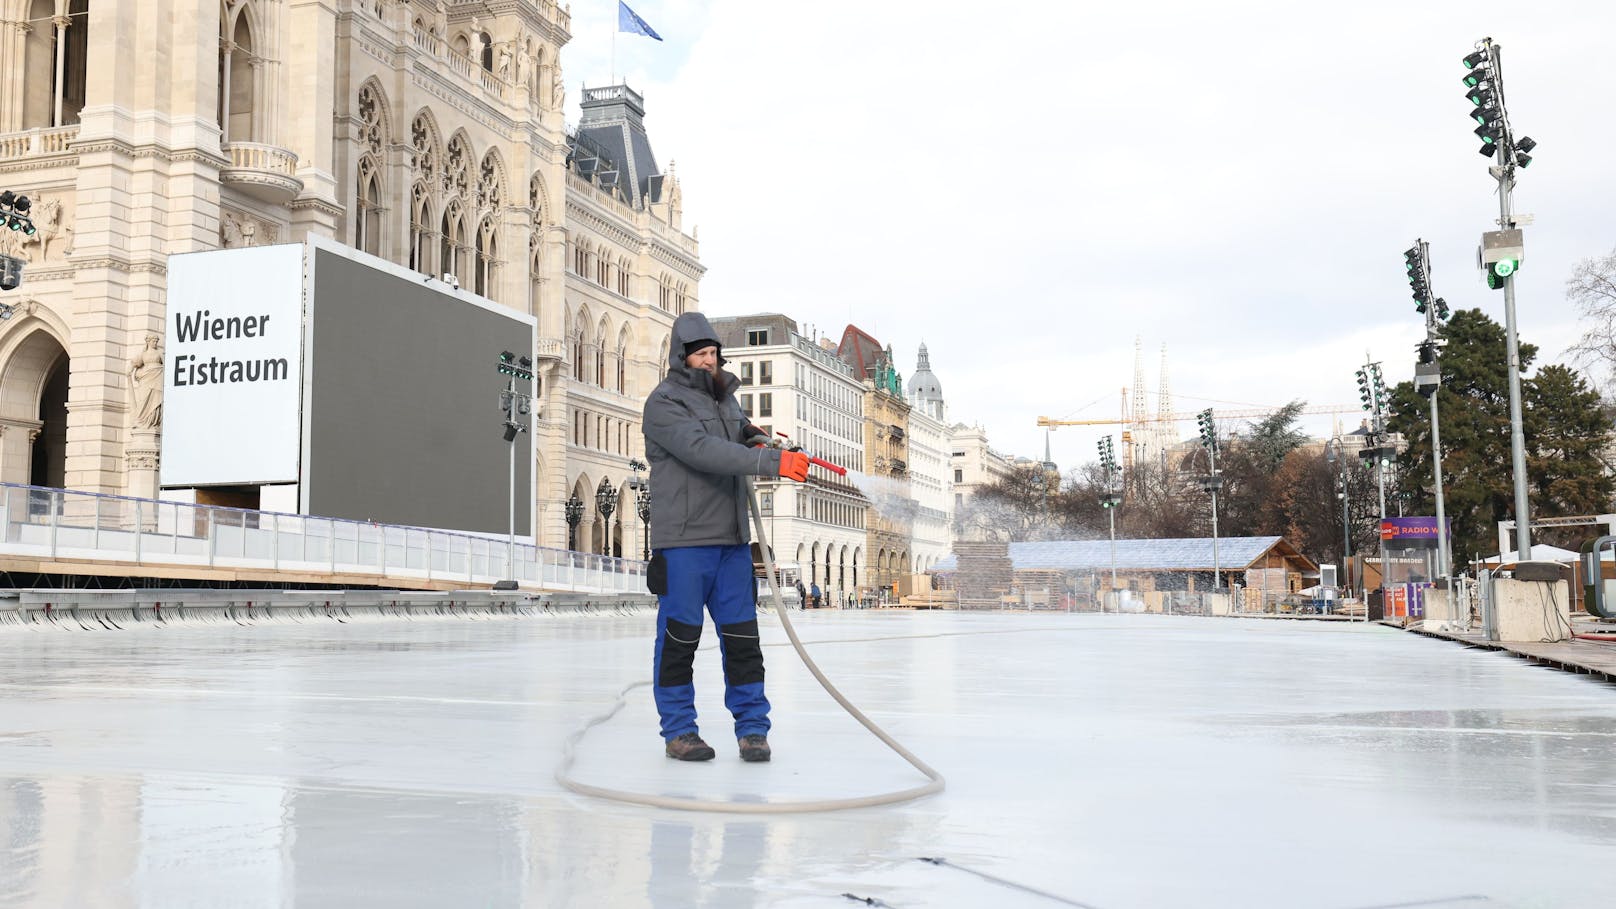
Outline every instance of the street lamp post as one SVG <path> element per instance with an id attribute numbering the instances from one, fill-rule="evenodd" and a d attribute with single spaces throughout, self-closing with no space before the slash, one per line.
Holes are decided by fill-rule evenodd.
<path id="1" fill-rule="evenodd" d="M 533 381 L 532 360 L 528 355 L 519 357 L 511 351 L 504 351 L 499 355 L 498 371 L 507 376 L 507 385 L 500 395 L 500 408 L 505 417 L 502 426 L 503 438 L 508 443 L 509 460 L 508 545 L 506 579 L 498 583 L 499 589 L 515 589 L 515 535 L 516 487 L 516 440 L 520 434 L 528 432 L 527 424 L 520 418 L 531 413 L 531 395 L 517 390 L 517 380 Z"/>
<path id="2" fill-rule="evenodd" d="M 642 483 L 636 490 L 636 507 L 637 513 L 642 523 L 642 560 L 649 561 L 649 549 L 648 526 L 651 513 L 651 505 L 649 483 Z"/>
<path id="3" fill-rule="evenodd" d="M 611 530 L 610 519 L 616 508 L 619 493 L 612 485 L 608 478 L 603 477 L 597 490 L 595 498 L 598 512 L 601 514 L 603 522 L 603 555 L 611 556 Z"/>
<path id="4" fill-rule="evenodd" d="M 650 489 L 648 481 L 640 477 L 640 471 L 649 469 L 647 465 L 638 459 L 631 459 L 629 465 L 636 475 L 627 485 L 635 491 L 636 512 L 642 523 L 642 560 L 649 561 L 649 547 L 648 526 L 650 515 Z"/>
<path id="5" fill-rule="evenodd" d="M 574 493 L 566 502 L 564 506 L 564 516 L 569 528 L 569 550 L 577 552 L 576 531 L 584 512 L 584 504 Z"/>
<path id="6" fill-rule="evenodd" d="M 1343 525 L 1343 545 L 1341 561 L 1342 578 L 1346 581 L 1345 586 L 1347 590 L 1351 590 L 1350 557 L 1350 526 L 1348 516 L 1348 507 L 1346 470 L 1347 466 L 1345 454 L 1344 441 L 1339 434 L 1326 445 L 1325 452 L 1327 463 L 1338 465 L 1336 498 L 1341 502 Z"/>
<path id="7" fill-rule="evenodd" d="M 1208 453 L 1209 475 L 1202 484 L 1202 489 L 1209 492 L 1211 497 L 1214 576 L 1214 592 L 1221 587 L 1221 569 L 1219 555 L 1217 495 L 1223 481 L 1218 475 L 1216 460 L 1218 447 L 1216 427 L 1212 408 L 1209 408 L 1198 415 L 1202 443 Z"/>
<path id="8" fill-rule="evenodd" d="M 1437 523 L 1438 555 L 1436 576 L 1445 579 L 1451 576 L 1448 533 L 1446 528 L 1438 399 L 1441 381 L 1439 355 L 1441 344 L 1440 325 L 1450 315 L 1446 301 L 1433 295 L 1430 272 L 1429 244 L 1421 239 L 1404 254 L 1417 311 L 1424 315 L 1426 339 L 1418 345 L 1419 360 L 1416 366 L 1414 383 L 1416 391 L 1429 398 L 1434 490 Z"/>
<path id="9" fill-rule="evenodd" d="M 1475 51 L 1464 58 L 1466 97 L 1475 106 L 1470 116 L 1480 124 L 1473 132 L 1484 142 L 1478 152 L 1495 162 L 1488 169 L 1498 185 L 1500 230 L 1484 234 L 1480 259 L 1490 288 L 1504 290 L 1507 369 L 1518 559 L 1531 558 L 1531 526 L 1525 454 L 1520 383 L 1521 363 L 1517 329 L 1514 276 L 1524 258 L 1524 240 L 1512 208 L 1512 196 L 1517 170 L 1529 167 L 1537 143 L 1529 137 L 1518 135 L 1508 116 L 1502 77 L 1501 48 L 1488 37 L 1477 42 Z"/>
<path id="10" fill-rule="evenodd" d="M 1114 455 L 1114 444 L 1111 436 L 1105 436 L 1099 442 L 1100 461 L 1104 474 L 1105 493 L 1101 500 L 1102 507 L 1106 510 L 1108 516 L 1110 544 L 1111 592 L 1114 596 L 1117 587 L 1116 545 L 1115 528 L 1115 509 L 1122 501 L 1122 497 L 1117 494 L 1113 478 L 1117 466 Z M 1102 597 L 1101 606 L 1104 612 L 1104 601 Z"/>

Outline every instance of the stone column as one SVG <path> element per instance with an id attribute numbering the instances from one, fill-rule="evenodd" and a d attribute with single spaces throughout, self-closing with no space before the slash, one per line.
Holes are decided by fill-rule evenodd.
<path id="1" fill-rule="evenodd" d="M 288 124 L 287 145 L 299 158 L 297 176 L 303 183 L 303 191 L 288 206 L 291 216 L 291 241 L 300 241 L 312 234 L 335 238 L 344 213 L 335 166 L 334 120 L 328 116 L 298 116 Z M 286 10 L 286 69 L 290 76 L 285 83 L 291 99 L 333 99 L 336 81 L 336 8 L 327 0 L 289 0 Z"/>

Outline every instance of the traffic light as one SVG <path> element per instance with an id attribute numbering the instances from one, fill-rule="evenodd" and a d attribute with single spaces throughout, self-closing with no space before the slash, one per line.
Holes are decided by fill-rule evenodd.
<path id="1" fill-rule="evenodd" d="M 1372 363 L 1368 366 L 1374 409 L 1378 411 L 1385 407 L 1385 387 L 1379 363 Z"/>
<path id="2" fill-rule="evenodd" d="M 1217 445 L 1216 429 L 1212 409 L 1208 408 L 1197 415 L 1197 421 L 1202 445 L 1210 451 L 1216 452 Z"/>
<path id="3" fill-rule="evenodd" d="M 1444 298 L 1437 298 L 1434 302 L 1436 318 L 1440 321 L 1447 321 L 1450 316 L 1450 310 Z"/>
<path id="4" fill-rule="evenodd" d="M 1360 369 L 1355 372 L 1358 383 L 1361 402 L 1364 410 L 1368 410 L 1372 409 L 1372 397 L 1368 377 L 1364 369 Z"/>

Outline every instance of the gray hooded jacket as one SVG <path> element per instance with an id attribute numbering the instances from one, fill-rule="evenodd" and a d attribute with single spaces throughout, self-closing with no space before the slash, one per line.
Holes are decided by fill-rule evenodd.
<path id="1" fill-rule="evenodd" d="M 743 476 L 778 476 L 780 450 L 748 445 L 765 440 L 748 436 L 748 423 L 734 394 L 740 380 L 721 370 L 717 381 L 723 384 L 716 395 L 711 373 L 685 366 L 685 344 L 696 340 L 716 340 L 716 334 L 703 314 L 688 311 L 675 319 L 669 345 L 669 373 L 647 399 L 642 423 L 650 472 L 651 500 L 650 544 L 653 549 L 710 545 L 738 545 L 750 542 Z"/>

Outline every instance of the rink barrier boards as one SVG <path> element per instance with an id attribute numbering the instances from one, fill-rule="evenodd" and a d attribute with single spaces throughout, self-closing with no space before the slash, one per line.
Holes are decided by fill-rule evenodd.
<path id="1" fill-rule="evenodd" d="M 0 632 L 10 629 L 112 630 L 197 625 L 249 625 L 434 619 L 485 620 L 589 615 L 606 616 L 640 615 L 655 610 L 655 598 L 647 594 L 528 593 L 480 590 L 454 591 L 299 590 L 295 591 L 194 589 L 159 589 L 93 590 L 60 589 L 0 591 Z"/>

